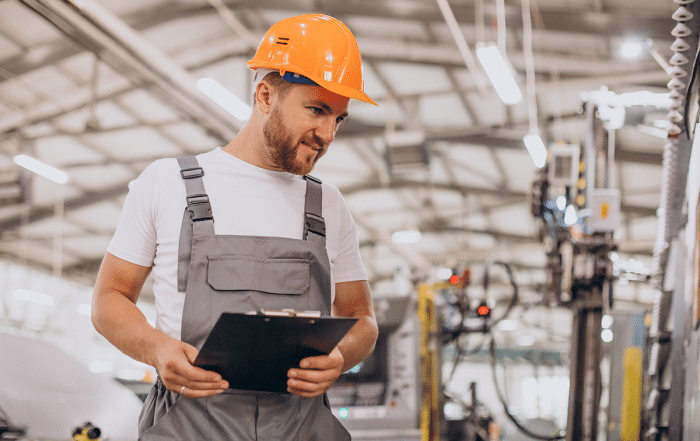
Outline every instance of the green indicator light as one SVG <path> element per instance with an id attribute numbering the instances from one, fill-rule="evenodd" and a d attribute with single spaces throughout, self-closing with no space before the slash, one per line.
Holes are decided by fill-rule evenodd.
<path id="1" fill-rule="evenodd" d="M 343 419 L 347 418 L 349 416 L 349 412 L 347 408 L 343 408 L 339 409 L 339 417 Z"/>

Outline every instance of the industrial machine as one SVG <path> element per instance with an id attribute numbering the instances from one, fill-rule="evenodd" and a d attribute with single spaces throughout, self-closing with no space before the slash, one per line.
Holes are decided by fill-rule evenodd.
<path id="1" fill-rule="evenodd" d="M 566 441 L 592 441 L 597 439 L 599 403 L 600 399 L 601 323 L 604 307 L 609 307 L 612 300 L 612 263 L 608 255 L 615 249 L 613 233 L 619 218 L 620 193 L 610 189 L 612 161 L 614 153 L 614 132 L 606 127 L 595 102 L 588 102 L 585 107 L 589 133 L 580 155 L 576 147 L 566 146 L 561 149 L 555 145 L 550 150 L 550 160 L 534 186 L 533 214 L 542 220 L 541 236 L 547 247 L 548 284 L 545 288 L 545 297 L 552 306 L 566 306 L 573 311 L 573 324 L 571 345 L 569 411 L 566 434 Z M 588 219 L 580 215 L 584 209 L 589 209 Z"/>
<path id="2" fill-rule="evenodd" d="M 351 370 L 343 374 L 327 393 L 334 413 L 353 434 L 355 439 L 362 439 L 362 431 L 372 431 L 375 440 L 385 434 L 403 434 L 402 440 L 420 439 L 419 424 L 420 402 L 421 398 L 419 372 L 419 322 L 416 312 L 417 308 L 416 299 L 408 296 L 374 298 L 375 309 L 379 330 L 379 334 L 375 350 L 367 359 Z"/>
<path id="3" fill-rule="evenodd" d="M 131 441 L 137 438 L 136 422 L 143 404 L 130 390 L 108 377 L 91 372 L 83 363 L 49 342 L 0 332 L 0 381 L 0 439 L 32 439 L 55 440 L 94 440 L 100 437 L 116 441 Z M 21 354 L 21 364 L 13 354 Z M 85 424 L 86 419 L 94 424 Z"/>

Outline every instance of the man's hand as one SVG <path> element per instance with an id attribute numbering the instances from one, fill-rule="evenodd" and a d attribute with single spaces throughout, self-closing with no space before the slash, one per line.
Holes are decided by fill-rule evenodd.
<path id="1" fill-rule="evenodd" d="M 322 356 L 308 357 L 301 360 L 299 368 L 293 368 L 288 371 L 288 392 L 305 397 L 312 397 L 325 393 L 337 379 L 342 372 L 342 368 L 344 363 L 344 358 L 337 346 L 328 356 Z"/>
<path id="2" fill-rule="evenodd" d="M 133 358 L 156 368 L 166 388 L 176 393 L 195 398 L 218 394 L 228 387 L 228 383 L 222 380 L 219 374 L 193 366 L 198 350 L 194 347 L 171 337 L 153 328 L 136 305 L 137 299 L 151 268 L 134 264 L 106 253 L 98 275 L 93 298 L 92 317 L 96 330 L 123 352 Z"/>
<path id="3" fill-rule="evenodd" d="M 218 374 L 192 365 L 199 351 L 193 346 L 175 339 L 169 338 L 158 347 L 155 356 L 154 364 L 166 388 L 176 393 L 193 398 L 197 398 L 219 394 L 228 388 L 228 383 Z"/>

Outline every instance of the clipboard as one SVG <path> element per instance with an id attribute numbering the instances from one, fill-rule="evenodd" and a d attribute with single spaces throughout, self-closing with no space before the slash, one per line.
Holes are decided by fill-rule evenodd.
<path id="1" fill-rule="evenodd" d="M 230 388 L 250 391 L 287 392 L 287 373 L 290 368 L 299 366 L 299 362 L 305 357 L 329 354 L 358 320 L 357 318 L 254 315 L 239 313 L 222 313 L 203 345 L 193 365 L 219 373 L 229 384 Z"/>

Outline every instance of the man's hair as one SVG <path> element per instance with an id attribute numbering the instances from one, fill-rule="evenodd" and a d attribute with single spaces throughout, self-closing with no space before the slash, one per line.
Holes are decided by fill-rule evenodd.
<path id="1" fill-rule="evenodd" d="M 276 90 L 279 95 L 280 99 L 283 99 L 296 84 L 284 80 L 278 71 L 267 73 L 263 79 L 267 81 Z M 254 103 L 256 98 L 257 89 L 254 93 Z"/>

